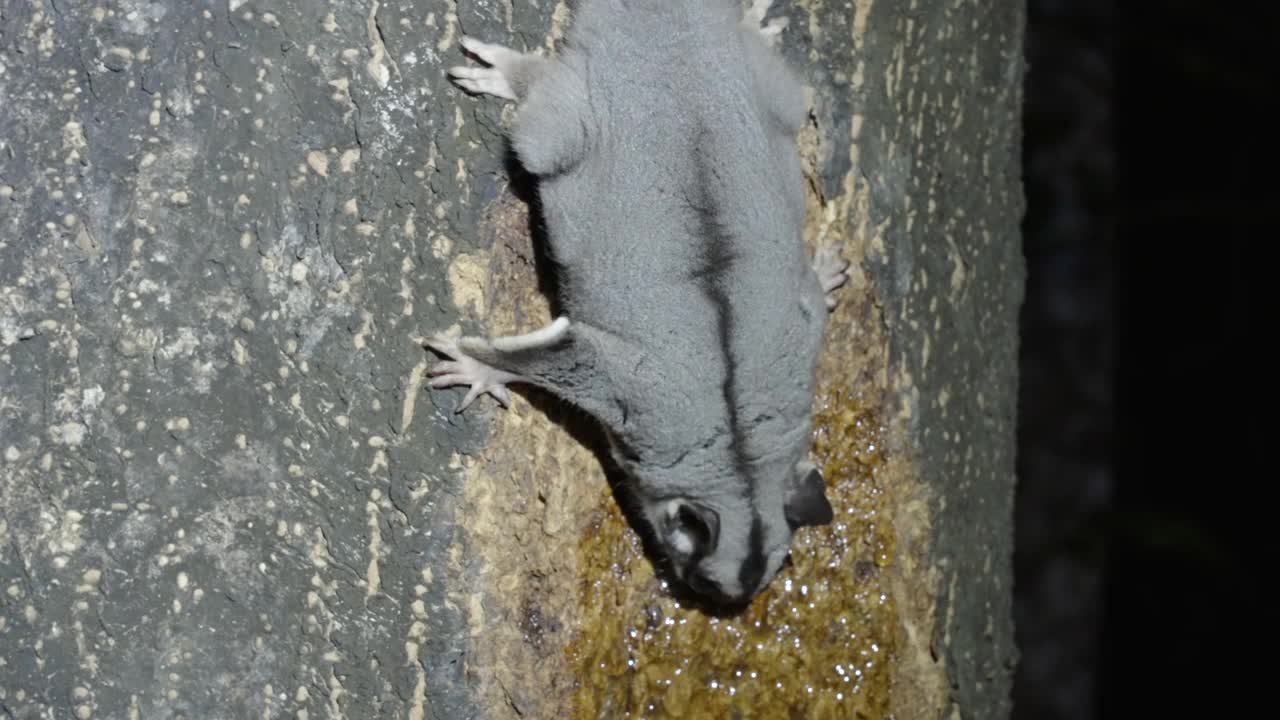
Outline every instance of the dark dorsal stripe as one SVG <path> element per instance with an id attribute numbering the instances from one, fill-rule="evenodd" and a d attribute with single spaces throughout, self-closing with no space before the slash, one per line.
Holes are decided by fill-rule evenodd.
<path id="1" fill-rule="evenodd" d="M 737 365 L 732 346 L 735 324 L 735 316 L 725 285 L 735 262 L 732 233 L 724 225 L 722 212 L 716 196 L 723 184 L 712 162 L 708 162 L 702 153 L 708 145 L 699 142 L 694 155 L 697 183 L 691 205 L 697 217 L 696 239 L 704 243 L 701 267 L 695 269 L 694 275 L 715 311 L 724 372 L 722 394 L 727 411 L 730 436 L 730 448 L 735 475 L 744 482 L 743 495 L 748 498 L 752 516 L 748 554 L 739 572 L 739 584 L 744 594 L 754 591 L 765 572 L 764 535 L 756 494 L 756 483 L 746 451 L 744 434 L 738 406 Z"/>
<path id="2" fill-rule="evenodd" d="M 725 285 L 732 271 L 735 260 L 732 234 L 723 222 L 723 211 L 719 206 L 717 194 L 723 183 L 712 163 L 707 162 L 701 153 L 705 146 L 700 143 L 694 153 L 696 180 L 689 203 L 697 218 L 697 227 L 693 229 L 696 241 L 701 241 L 701 266 L 694 269 L 693 275 L 714 309 L 724 373 L 722 395 L 727 412 L 730 435 L 730 447 L 736 475 L 745 481 L 744 494 L 750 495 L 754 506 L 754 483 L 750 477 L 750 464 L 747 459 L 740 417 L 736 401 L 739 390 L 737 386 L 737 364 L 732 345 L 735 326 L 735 318 Z"/>
<path id="3" fill-rule="evenodd" d="M 739 584 L 744 594 L 753 592 L 759 584 L 766 570 L 766 559 L 763 549 L 763 529 L 758 510 L 754 506 L 754 496 L 753 499 L 753 515 L 749 541 L 749 553 L 739 572 Z"/>

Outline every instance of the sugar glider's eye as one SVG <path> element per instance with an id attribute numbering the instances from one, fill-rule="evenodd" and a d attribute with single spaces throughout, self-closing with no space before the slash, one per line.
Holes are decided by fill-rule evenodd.
<path id="1" fill-rule="evenodd" d="M 684 500 L 675 500 L 668 505 L 663 532 L 673 550 L 684 556 L 694 558 L 702 557 L 713 553 L 718 542 L 719 526 L 719 516 L 717 512 L 702 504 Z"/>
<path id="2" fill-rule="evenodd" d="M 714 511 L 699 512 L 692 504 L 684 504 L 679 509 L 677 517 L 680 527 L 689 534 L 695 547 L 708 547 L 714 544 L 716 532 L 714 528 L 719 525 Z"/>

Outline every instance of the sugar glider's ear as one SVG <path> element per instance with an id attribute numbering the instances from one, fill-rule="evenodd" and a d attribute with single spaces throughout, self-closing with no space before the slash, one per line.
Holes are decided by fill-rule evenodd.
<path id="1" fill-rule="evenodd" d="M 679 555 L 685 558 L 704 557 L 713 553 L 718 545 L 720 518 L 716 511 L 700 503 L 684 499 L 675 499 L 668 502 L 664 509 L 663 518 L 662 536 L 670 547 Z"/>
<path id="2" fill-rule="evenodd" d="M 825 494 L 825 482 L 816 468 L 805 460 L 796 465 L 788 485 L 784 510 L 785 518 L 793 531 L 799 527 L 815 525 L 823 525 L 831 522 L 833 518 L 833 510 Z"/>

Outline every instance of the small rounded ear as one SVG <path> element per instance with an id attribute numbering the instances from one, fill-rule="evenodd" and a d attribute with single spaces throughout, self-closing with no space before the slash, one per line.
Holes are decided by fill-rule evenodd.
<path id="1" fill-rule="evenodd" d="M 676 550 L 690 557 L 701 557 L 713 553 L 718 543 L 719 527 L 719 516 L 716 511 L 702 504 L 685 500 L 673 500 L 668 505 L 665 525 L 663 532 Z"/>
<path id="2" fill-rule="evenodd" d="M 797 467 L 789 487 L 784 509 L 785 518 L 793 531 L 799 527 L 815 525 L 823 525 L 831 522 L 833 518 L 833 510 L 825 494 L 825 482 L 817 469 L 806 463 Z"/>

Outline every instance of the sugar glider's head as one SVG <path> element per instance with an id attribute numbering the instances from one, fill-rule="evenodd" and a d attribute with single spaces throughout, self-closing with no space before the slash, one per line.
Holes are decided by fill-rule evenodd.
<path id="1" fill-rule="evenodd" d="M 766 490 L 705 496 L 688 495 L 658 499 L 648 504 L 646 510 L 659 542 L 669 559 L 675 575 L 697 596 L 715 605 L 739 605 L 751 600 L 774 576 L 789 555 L 793 533 L 802 526 L 827 524 L 832 520 L 832 508 L 826 497 L 824 480 L 811 463 L 803 461 L 789 468 L 781 482 Z"/>

